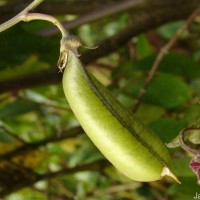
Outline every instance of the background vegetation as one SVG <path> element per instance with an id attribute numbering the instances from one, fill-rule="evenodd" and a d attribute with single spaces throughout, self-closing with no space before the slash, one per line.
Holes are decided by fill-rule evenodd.
<path id="1" fill-rule="evenodd" d="M 148 183 L 138 183 L 126 178 L 110 165 L 83 132 L 66 101 L 61 84 L 62 74 L 58 72 L 56 65 L 59 54 L 60 35 L 52 25 L 46 22 L 37 21 L 29 23 L 21 23 L 5 31 L 0 34 L 0 197 L 6 200 L 48 199 L 56 199 L 119 200 L 123 199 L 152 200 L 156 199 L 163 200 L 191 200 L 200 190 L 196 182 L 196 177 L 188 167 L 191 156 L 179 147 L 170 150 L 174 162 L 176 174 L 181 181 L 181 186 L 170 179 Z M 128 108 L 139 117 L 166 143 L 177 137 L 180 131 L 184 128 L 198 123 L 200 108 L 199 104 L 200 90 L 200 18 L 195 11 L 200 5 L 199 0 L 170 0 L 166 1 L 156 0 L 128 0 L 124 1 L 116 0 L 47 0 L 34 11 L 53 15 L 63 22 L 69 31 L 79 37 L 85 46 L 93 47 L 98 45 L 97 49 L 91 50 L 80 48 L 81 60 L 86 66 L 105 86 L 109 87 L 115 96 Z M 0 0 L 0 22 L 2 23 L 14 16 L 27 6 L 32 1 L 18 0 Z M 194 143 L 200 143 L 199 134 L 190 140 Z M 144 95 L 139 97 L 141 89 L 145 84 L 147 89 Z M 148 74 L 152 67 L 157 67 L 153 74 Z M 155 63 L 157 55 L 160 55 L 157 63 Z M 176 34 L 177 30 L 182 30 L 180 34 Z"/>

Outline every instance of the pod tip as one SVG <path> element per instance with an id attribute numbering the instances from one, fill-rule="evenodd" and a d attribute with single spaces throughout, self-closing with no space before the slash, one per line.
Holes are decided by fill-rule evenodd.
<path id="1" fill-rule="evenodd" d="M 177 183 L 181 184 L 181 183 L 178 179 L 169 169 L 170 168 L 164 167 L 163 168 L 163 169 L 161 173 L 161 177 L 168 176 L 172 177 Z"/>

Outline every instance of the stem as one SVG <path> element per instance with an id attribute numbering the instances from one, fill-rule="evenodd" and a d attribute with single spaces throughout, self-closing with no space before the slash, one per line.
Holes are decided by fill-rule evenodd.
<path id="1" fill-rule="evenodd" d="M 44 0 L 36 0 L 21 12 L 13 18 L 6 22 L 1 25 L 0 26 L 0 32 L 1 32 L 13 26 L 21 21 L 29 22 L 35 20 L 41 20 L 48 21 L 52 23 L 57 26 L 57 27 L 60 31 L 63 39 L 66 39 L 69 34 L 68 33 L 60 22 L 54 17 L 49 15 L 38 13 L 28 13 L 31 9 L 35 8 L 38 4 L 42 2 Z"/>
<path id="2" fill-rule="evenodd" d="M 0 198 L 2 198 L 9 194 L 10 194 L 23 188 L 26 187 L 30 186 L 39 181 L 51 179 L 59 176 L 70 175 L 78 172 L 89 171 L 98 171 L 98 172 L 109 166 L 109 164 L 107 160 L 101 159 L 102 160 L 98 160 L 91 163 L 86 164 L 82 164 L 71 168 L 63 168 L 58 171 L 54 172 L 51 172 L 43 174 L 37 174 L 29 171 L 25 171 L 25 175 L 27 173 L 29 173 L 29 175 L 27 178 L 23 178 L 19 185 L 15 183 L 14 183 L 9 186 L 11 187 L 7 187 L 0 191 Z"/>
<path id="3" fill-rule="evenodd" d="M 45 139 L 34 143 L 29 143 L 24 144 L 25 142 L 18 138 L 16 139 L 19 140 L 23 143 L 23 145 L 17 148 L 2 155 L 0 155 L 0 162 L 3 160 L 9 160 L 18 155 L 28 152 L 33 151 L 50 143 L 58 142 L 63 140 L 66 139 L 73 138 L 79 135 L 84 131 L 82 129 L 79 125 L 78 127 L 72 128 L 68 130 L 63 130 L 60 134 L 62 135 L 59 137 L 55 135 L 51 137 Z M 17 138 L 16 137 L 13 133 L 12 136 L 13 137 Z M 0 128 L 4 128 L 5 127 L 0 127 Z M 9 134 L 11 134 L 10 131 Z"/>
<path id="4" fill-rule="evenodd" d="M 41 20 L 48 21 L 54 24 L 59 29 L 61 33 L 63 38 L 67 38 L 68 34 L 68 33 L 60 22 L 54 17 L 49 15 L 38 13 L 27 13 L 29 14 L 24 14 L 26 15 L 21 16 L 21 20 L 26 21 L 24 22 L 29 22 L 35 20 Z"/>
<path id="5" fill-rule="evenodd" d="M 0 32 L 2 32 L 13 26 L 21 21 L 28 12 L 36 7 L 45 0 L 34 0 L 33 2 L 22 11 L 17 15 L 11 19 L 0 25 Z"/>
<path id="6" fill-rule="evenodd" d="M 44 1 L 45 0 L 34 0 L 29 6 L 25 8 L 22 12 L 28 12 L 33 9 L 37 7 L 38 5 Z"/>

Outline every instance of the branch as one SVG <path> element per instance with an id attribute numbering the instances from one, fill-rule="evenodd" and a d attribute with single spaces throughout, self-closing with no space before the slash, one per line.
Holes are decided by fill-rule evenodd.
<path id="1" fill-rule="evenodd" d="M 50 194 L 48 195 L 55 200 L 67 200 L 65 199 L 70 200 L 74 200 L 73 196 L 71 195 L 66 195 L 66 193 L 62 194 L 61 192 L 61 195 L 58 191 L 58 194 L 56 194 L 52 192 L 50 192 L 48 188 L 46 190 L 42 190 L 35 187 L 33 187 L 31 188 L 34 193 L 37 192 L 42 193 L 44 195 Z"/>
<path id="2" fill-rule="evenodd" d="M 21 189 L 24 187 L 30 186 L 35 183 L 39 181 L 53 178 L 59 176 L 71 174 L 81 171 L 101 170 L 105 168 L 104 167 L 108 166 L 108 161 L 103 159 L 103 160 L 94 161 L 93 163 L 85 164 L 80 165 L 73 168 L 65 168 L 60 170 L 56 172 L 52 172 L 44 174 L 39 174 L 35 173 L 32 171 L 24 169 L 24 173 L 26 173 L 30 175 L 19 181 L 21 182 L 17 184 L 13 182 L 13 185 L 9 185 L 9 187 L 5 187 L 0 193 L 0 197 L 3 197 L 13 192 Z M 0 156 L 0 160 L 7 160 L 7 161 L 13 157 L 26 152 L 34 150 L 40 147 L 52 142 L 56 142 L 61 140 L 70 138 L 75 137 L 81 133 L 83 131 L 81 127 L 75 127 L 63 133 L 61 133 L 61 137 L 53 136 L 44 140 L 30 144 L 27 144 L 14 150 L 13 151 L 6 154 Z"/>
<path id="3" fill-rule="evenodd" d="M 77 136 L 84 131 L 83 130 L 79 125 L 78 127 L 72 128 L 66 131 L 62 131 L 60 134 L 61 136 L 59 137 L 56 135 L 45 139 L 34 143 L 27 143 L 22 146 L 21 146 L 14 150 L 5 154 L 0 155 L 0 161 L 3 160 L 9 160 L 13 157 L 22 154 L 26 153 L 24 152 L 32 151 L 39 148 L 39 147 L 47 145 L 47 144 L 59 141 L 66 139 L 72 138 Z"/>
<path id="4" fill-rule="evenodd" d="M 99 160 L 98 160 L 91 163 L 87 164 L 80 165 L 73 168 L 69 168 L 63 169 L 59 171 L 55 172 L 52 173 L 52 172 L 46 174 L 40 175 L 39 180 L 37 181 L 49 179 L 59 176 L 71 174 L 82 171 L 89 171 L 96 170 L 100 171 L 102 170 L 109 165 L 109 162 L 107 160 L 103 159 Z"/>
<path id="5" fill-rule="evenodd" d="M 106 5 L 108 6 L 120 1 L 121 0 L 103 0 L 99 1 L 89 0 L 79 1 L 77 5 L 77 1 L 68 1 L 64 0 L 60 1 L 50 1 L 46 0 L 37 8 L 35 10 L 40 13 L 47 13 L 51 15 L 64 15 L 69 14 L 78 15 L 88 13 L 105 6 Z M 17 0 L 13 1 L 10 1 L 3 6 L 0 6 L 0 21 L 6 20 L 9 19 L 13 16 L 20 12 L 21 10 L 27 6 L 27 0 Z"/>
<path id="6" fill-rule="evenodd" d="M 22 188 L 30 186 L 39 181 L 53 178 L 64 175 L 68 175 L 73 174 L 77 172 L 84 171 L 98 171 L 102 170 L 109 165 L 108 161 L 104 159 L 96 161 L 88 164 L 83 164 L 72 168 L 68 168 L 62 169 L 56 172 L 52 172 L 40 175 L 39 174 L 35 174 L 32 178 L 31 176 L 30 179 L 27 178 L 20 182 L 20 184 L 14 184 L 0 192 L 0 197 L 4 197 L 9 194 L 18 190 L 22 189 Z"/>
<path id="7" fill-rule="evenodd" d="M 114 14 L 118 14 L 118 13 L 132 9 L 134 6 L 134 9 L 138 9 L 139 7 L 140 6 L 144 4 L 145 0 L 127 0 L 118 3 L 112 4 L 109 6 L 107 5 L 102 8 L 96 10 L 85 15 L 79 17 L 74 20 L 65 22 L 64 21 L 63 26 L 69 30 L 70 29 L 77 27 L 86 23 L 92 22 L 102 18 L 105 17 L 107 17 Z M 52 35 L 58 32 L 58 30 L 53 27 L 54 28 L 50 28 L 40 31 L 39 33 L 43 35 Z"/>
<path id="8" fill-rule="evenodd" d="M 135 190 L 142 186 L 142 183 L 138 182 L 132 182 L 134 183 L 122 184 L 118 185 L 114 185 L 105 189 L 98 189 L 93 191 L 87 195 L 87 197 L 94 196 L 98 196 L 104 194 L 108 193 L 107 194 L 117 193 L 121 191 L 134 190 Z"/>
<path id="9" fill-rule="evenodd" d="M 136 102 L 132 110 L 134 112 L 136 112 L 139 107 L 139 106 L 141 103 L 142 99 L 146 93 L 151 83 L 152 82 L 156 72 L 158 68 L 160 63 L 164 57 L 176 42 L 181 34 L 186 30 L 193 21 L 195 17 L 200 14 L 200 9 L 198 9 L 193 12 L 183 25 L 175 34 L 163 48 L 162 48 L 157 56 L 155 61 L 151 69 L 144 85 L 140 90 L 138 95 L 136 99 Z"/>
<path id="10" fill-rule="evenodd" d="M 33 2 L 22 11 L 17 15 L 11 19 L 4 23 L 0 25 L 0 32 L 1 32 L 13 26 L 21 21 L 23 21 L 24 18 L 28 12 L 36 7 L 45 0 L 34 0 Z"/>

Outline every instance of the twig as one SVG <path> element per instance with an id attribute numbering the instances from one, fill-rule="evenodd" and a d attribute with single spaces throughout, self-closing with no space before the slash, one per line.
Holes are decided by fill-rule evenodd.
<path id="1" fill-rule="evenodd" d="M 21 142 L 21 143 L 25 145 L 26 144 L 28 144 L 26 142 L 19 137 L 18 136 L 18 135 L 13 132 L 11 131 L 13 130 L 9 130 L 11 129 L 5 126 L 5 125 L 0 123 L 0 130 L 4 132 L 10 136 L 14 139 Z"/>
<path id="2" fill-rule="evenodd" d="M 135 8 L 141 5 L 142 4 L 144 4 L 144 0 L 127 0 L 117 3 L 113 4 L 109 6 L 106 5 L 104 8 L 101 8 L 99 9 L 79 17 L 74 20 L 65 22 L 63 24 L 64 27 L 68 29 L 68 30 L 81 25 L 98 20 L 98 19 L 122 12 L 126 10 L 129 10 L 133 8 L 133 7 Z M 40 31 L 39 34 L 44 35 L 52 35 L 58 32 L 58 30 L 53 27 L 51 28 L 50 28 Z"/>
<path id="3" fill-rule="evenodd" d="M 69 168 L 63 169 L 59 171 L 55 172 L 52 172 L 41 175 L 40 176 L 38 180 L 38 181 L 48 179 L 50 179 L 58 176 L 71 174 L 81 171 L 87 171 L 98 170 L 102 170 L 109 165 L 109 162 L 107 160 L 103 159 L 99 160 L 98 160 L 88 164 L 84 164 L 77 166 L 73 168 Z"/>
<path id="4" fill-rule="evenodd" d="M 11 19 L 4 23 L 0 25 L 0 32 L 2 32 L 11 27 L 22 21 L 29 22 L 35 20 L 43 20 L 48 21 L 52 23 L 57 26 L 57 27 L 60 31 L 62 35 L 62 38 L 67 38 L 67 37 L 69 34 L 68 33 L 60 22 L 54 17 L 49 15 L 37 13 L 27 13 L 41 3 L 44 0 L 36 0 L 32 3 L 21 12 L 17 15 Z"/>
<path id="5" fill-rule="evenodd" d="M 38 13 L 30 13 L 28 14 L 27 14 L 23 16 L 22 15 L 22 20 L 26 22 L 28 22 L 34 20 L 41 20 L 48 21 L 52 23 L 58 28 L 62 35 L 62 37 L 65 37 L 65 39 L 68 35 L 68 33 L 63 26 L 57 19 L 52 16 L 44 14 Z"/>
<path id="6" fill-rule="evenodd" d="M 51 1 L 45 0 L 40 6 L 36 8 L 36 11 L 40 13 L 47 13 L 51 15 L 78 15 L 76 16 L 81 15 L 95 10 L 106 5 L 108 6 L 114 2 L 115 4 L 116 0 L 109 0 L 93 1 L 95 0 L 79 1 L 77 5 L 77 1 L 69 1 L 63 0 L 55 1 Z M 3 22 L 3 20 L 9 19 L 17 13 L 21 12 L 21 10 L 25 7 L 26 7 L 28 1 L 26 0 L 17 0 L 13 1 L 13 0 L 0 7 L 0 21 Z M 196 0 L 191 0 L 194 1 L 198 1 Z"/>
<path id="7" fill-rule="evenodd" d="M 53 136 L 49 138 L 47 138 L 41 141 L 33 143 L 28 144 L 24 144 L 24 145 L 17 148 L 12 151 L 5 154 L 0 155 L 0 160 L 8 160 L 15 156 L 22 154 L 29 151 L 32 151 L 39 148 L 40 147 L 45 145 L 51 143 L 59 141 L 66 139 L 75 137 L 81 133 L 83 131 L 81 127 L 79 126 L 68 130 L 64 132 L 64 131 L 62 132 L 60 137 L 56 136 Z"/>
<path id="8" fill-rule="evenodd" d="M 161 50 L 157 56 L 155 61 L 150 71 L 149 72 L 148 76 L 144 85 L 140 90 L 138 95 L 136 99 L 136 102 L 132 110 L 134 112 L 136 112 L 138 108 L 141 103 L 141 101 L 144 95 L 146 94 L 147 90 L 151 83 L 159 66 L 159 65 L 163 58 L 168 52 L 176 42 L 179 37 L 188 27 L 193 21 L 195 17 L 199 14 L 200 10 L 199 8 L 193 12 L 183 25 L 175 34 L 169 41 Z"/>
<path id="9" fill-rule="evenodd" d="M 101 195 L 103 192 L 103 194 L 106 193 L 117 193 L 121 191 L 132 190 L 134 190 L 138 188 L 143 184 L 138 182 L 134 182 L 129 184 L 124 184 L 112 186 L 108 188 L 104 189 L 95 190 L 93 193 L 95 195 Z"/>
<path id="10" fill-rule="evenodd" d="M 1 32 L 13 26 L 23 20 L 24 16 L 31 10 L 35 8 L 41 3 L 45 0 L 34 0 L 33 2 L 22 11 L 17 15 L 11 19 L 4 23 L 0 25 L 0 32 Z"/>
<path id="11" fill-rule="evenodd" d="M 109 165 L 108 161 L 104 159 L 100 160 L 98 160 L 88 164 L 83 164 L 72 168 L 68 168 L 62 169 L 56 172 L 52 172 L 44 174 L 36 174 L 32 177 L 30 179 L 26 178 L 26 180 L 20 182 L 20 184 L 13 183 L 13 185 L 9 185 L 11 186 L 5 188 L 4 190 L 0 191 L 0 197 L 3 197 L 15 191 L 22 189 L 22 188 L 30 186 L 39 181 L 53 178 L 64 175 L 68 175 L 73 174 L 77 172 L 84 171 L 96 171 L 102 170 Z"/>
<path id="12" fill-rule="evenodd" d="M 74 198 L 67 196 L 64 194 L 57 194 L 51 193 L 51 197 L 52 197 L 56 200 L 67 200 L 65 199 L 70 200 L 74 200 Z M 34 192 L 38 192 L 43 194 L 46 195 L 47 191 L 46 190 L 42 190 L 35 187 L 31 187 L 31 188 L 33 191 Z"/>

